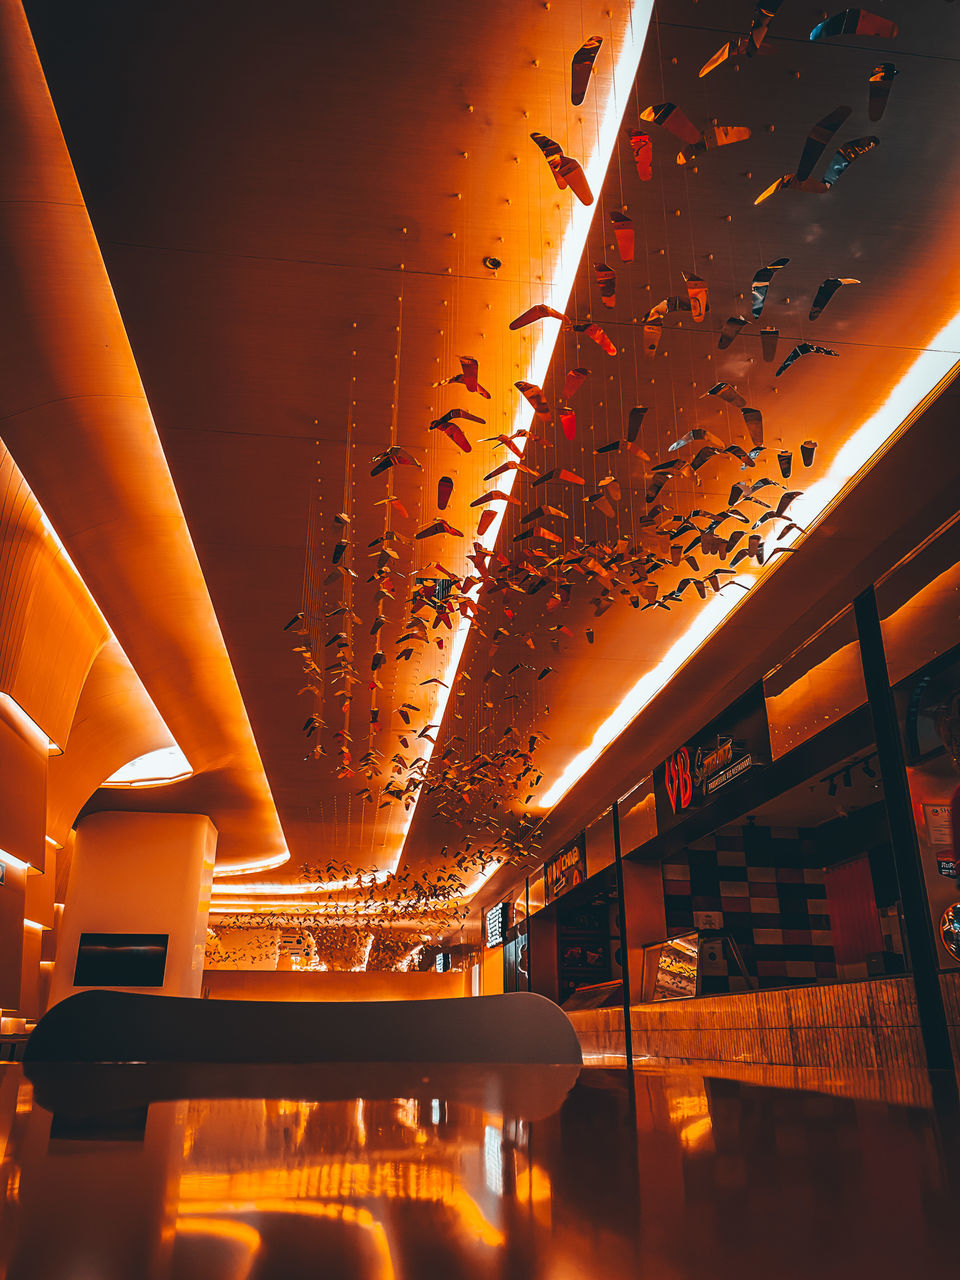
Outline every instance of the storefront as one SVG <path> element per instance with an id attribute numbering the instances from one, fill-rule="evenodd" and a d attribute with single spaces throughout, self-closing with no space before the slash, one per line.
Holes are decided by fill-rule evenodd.
<path id="1" fill-rule="evenodd" d="M 542 872 L 523 884 L 522 932 L 528 987 L 561 1003 L 576 1019 L 618 1017 L 622 1043 L 626 1004 L 633 1010 L 634 1041 L 643 1040 L 644 1009 L 676 1009 L 680 1002 L 701 1001 L 704 1023 L 722 1021 L 716 997 L 749 1002 L 735 1018 L 770 1019 L 764 993 L 820 990 L 821 1008 L 798 996 L 783 1016 L 790 1020 L 805 1000 L 812 1037 L 827 1005 L 853 1038 L 862 1033 L 864 1016 L 898 1023 L 905 1054 L 934 1059 L 957 1034 L 960 970 L 960 859 L 952 817 L 960 779 L 960 522 L 953 521 L 815 634 L 664 760 L 627 796 L 547 861 Z M 872 1044 L 862 1051 L 879 1063 L 883 1050 Z"/>
<path id="2" fill-rule="evenodd" d="M 797 678 L 811 695 L 811 656 L 822 657 L 822 643 L 815 655 L 801 654 L 754 688 L 660 766 L 654 775 L 659 834 L 654 841 L 627 856 L 661 860 L 667 938 L 687 937 L 697 942 L 696 982 L 685 994 L 702 995 L 862 979 L 905 971 L 901 903 L 870 716 L 864 703 L 796 746 L 772 731 L 768 712 L 775 722 Z M 648 973 L 641 989 L 644 998 L 655 999 L 671 990 Z M 843 620 L 831 639 L 835 644 L 844 630 Z"/>

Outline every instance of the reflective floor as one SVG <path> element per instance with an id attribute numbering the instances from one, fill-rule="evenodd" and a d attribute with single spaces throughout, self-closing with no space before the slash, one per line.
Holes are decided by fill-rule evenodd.
<path id="1" fill-rule="evenodd" d="M 334 1068 L 93 1068 L 27 1079 L 19 1066 L 0 1067 L 0 1277 L 16 1280 L 385 1280 L 633 1279 L 878 1277 L 957 1273 L 957 1137 L 952 1118 L 927 1107 L 880 1101 L 834 1077 L 830 1093 L 712 1077 L 686 1070 L 637 1072 L 632 1093 L 625 1072 L 569 1068 Z"/>

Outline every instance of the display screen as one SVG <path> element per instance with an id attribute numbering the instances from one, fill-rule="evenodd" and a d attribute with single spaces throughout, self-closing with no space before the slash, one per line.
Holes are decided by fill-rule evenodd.
<path id="1" fill-rule="evenodd" d="M 169 934 L 83 933 L 80 939 L 73 985 L 80 987 L 163 987 L 166 957 Z"/>

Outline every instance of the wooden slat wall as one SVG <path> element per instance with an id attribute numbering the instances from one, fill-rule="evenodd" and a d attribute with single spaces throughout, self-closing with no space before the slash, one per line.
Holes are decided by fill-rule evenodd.
<path id="1" fill-rule="evenodd" d="M 941 973 L 941 984 L 955 1063 L 960 1073 L 960 971 Z"/>
<path id="2" fill-rule="evenodd" d="M 912 980 L 908 977 L 888 977 L 863 982 L 735 994 L 684 1001 L 666 1001 L 632 1007 L 633 1051 L 638 1060 L 696 1064 L 732 1062 L 779 1066 L 856 1069 L 916 1068 L 925 1065 Z M 622 1060 L 624 1054 L 623 1011 L 611 1009 L 571 1013 L 586 1060 Z M 953 985 L 954 1022 L 960 1032 L 960 982 Z"/>

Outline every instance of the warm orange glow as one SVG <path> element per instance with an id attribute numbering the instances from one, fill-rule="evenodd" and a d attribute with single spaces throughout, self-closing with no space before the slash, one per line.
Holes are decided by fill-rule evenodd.
<path id="1" fill-rule="evenodd" d="M 116 771 L 101 784 L 105 787 L 117 788 L 130 787 L 149 787 L 167 785 L 191 776 L 193 772 L 191 765 L 179 747 L 174 745 L 155 750 L 133 759 Z"/>
<path id="2" fill-rule="evenodd" d="M 8 693 L 0 692 L 0 703 L 12 722 L 16 724 L 25 738 L 35 743 L 40 750 L 44 750 L 52 754 L 62 754 L 62 750 L 28 714 Z"/>
<path id="3" fill-rule="evenodd" d="M 489 1221 L 449 1168 L 419 1160 L 399 1161 L 332 1161 L 317 1165 L 226 1173 L 183 1173 L 180 1184 L 181 1214 L 186 1206 L 190 1212 L 240 1212 L 237 1203 L 251 1204 L 266 1212 L 265 1204 L 290 1206 L 277 1212 L 315 1212 L 335 1217 L 335 1209 L 350 1210 L 350 1205 L 322 1203 L 346 1199 L 401 1199 L 440 1203 L 455 1213 L 463 1230 L 486 1246 L 499 1247 L 504 1243 L 503 1233 Z"/>
<path id="4" fill-rule="evenodd" d="M 27 872 L 32 869 L 29 864 L 1 849 L 0 850 L 0 862 L 20 871 Z"/>
<path id="5" fill-rule="evenodd" d="M 242 1246 L 252 1255 L 260 1250 L 262 1242 L 260 1233 L 252 1226 L 246 1223 L 226 1221 L 213 1217 L 206 1218 L 189 1216 L 179 1218 L 176 1224 L 176 1232 L 180 1234 L 213 1236 L 225 1239 Z"/>
<path id="6" fill-rule="evenodd" d="M 615 147 L 618 129 L 638 68 L 652 12 L 652 0 L 631 0 L 607 97 L 600 105 L 596 120 L 597 135 L 591 149 L 582 160 L 590 190 L 599 191 Z M 544 263 L 543 293 L 561 312 L 566 308 L 594 216 L 594 208 L 573 200 L 567 207 L 569 212 L 554 258 Z M 435 702 L 426 709 L 428 722 L 443 722 L 455 676 L 458 672 L 472 624 L 470 613 L 460 618 L 445 660 L 437 673 L 442 683 L 435 685 Z M 547 373 L 560 330 L 553 322 L 541 326 L 525 356 L 523 380 L 541 385 Z M 494 549 L 507 505 L 498 503 L 494 520 L 479 541 L 486 551 Z M 417 791 L 404 817 L 394 867 L 398 866 L 421 792 Z M 524 400 L 517 406 L 509 431 L 513 433 L 530 428 L 533 412 Z M 500 479 L 500 490 L 509 497 L 519 473 L 511 470 Z M 429 765 L 433 750 L 433 742 L 428 738 L 419 749 Z M 469 595 L 476 601 L 479 593 L 479 583 Z M 524 438 L 519 445 L 521 455 L 527 445 Z M 589 145 L 582 131 L 585 146 Z"/>
<path id="7" fill-rule="evenodd" d="M 352 878 L 323 881 L 271 882 L 262 881 L 252 885 L 213 884 L 213 895 L 241 894 L 245 896 L 272 895 L 289 895 L 293 897 L 324 892 L 331 893 L 359 887 L 357 876 Z M 391 872 L 383 870 L 363 875 L 363 885 L 371 883 L 380 884 L 390 879 Z"/>
<path id="8" fill-rule="evenodd" d="M 913 421 L 953 375 L 957 367 L 956 352 L 960 344 L 960 312 L 956 313 L 889 392 L 886 400 L 872 416 L 854 429 L 824 476 L 799 496 L 792 511 L 793 519 L 807 531 L 802 535 L 798 528 L 778 542 L 786 549 L 811 533 L 848 488 L 875 459 L 876 455 Z M 654 667 L 645 672 L 597 728 L 589 745 L 573 758 L 536 801 L 543 810 L 554 807 L 678 671 L 739 606 L 747 592 L 728 590 L 713 597 Z M 754 572 L 730 580 L 751 588 L 759 577 L 775 572 L 788 557 L 779 555 Z"/>
<path id="9" fill-rule="evenodd" d="M 292 1200 L 262 1198 L 250 1202 L 208 1203 L 201 1202 L 186 1211 L 192 1215 L 193 1210 L 204 1215 L 289 1214 L 340 1221 L 355 1225 L 369 1233 L 379 1260 L 379 1280 L 396 1280 L 396 1274 L 386 1233 L 383 1227 L 367 1209 L 347 1205 L 314 1203 Z M 180 1230 L 186 1214 L 182 1210 L 176 1229 Z"/>

